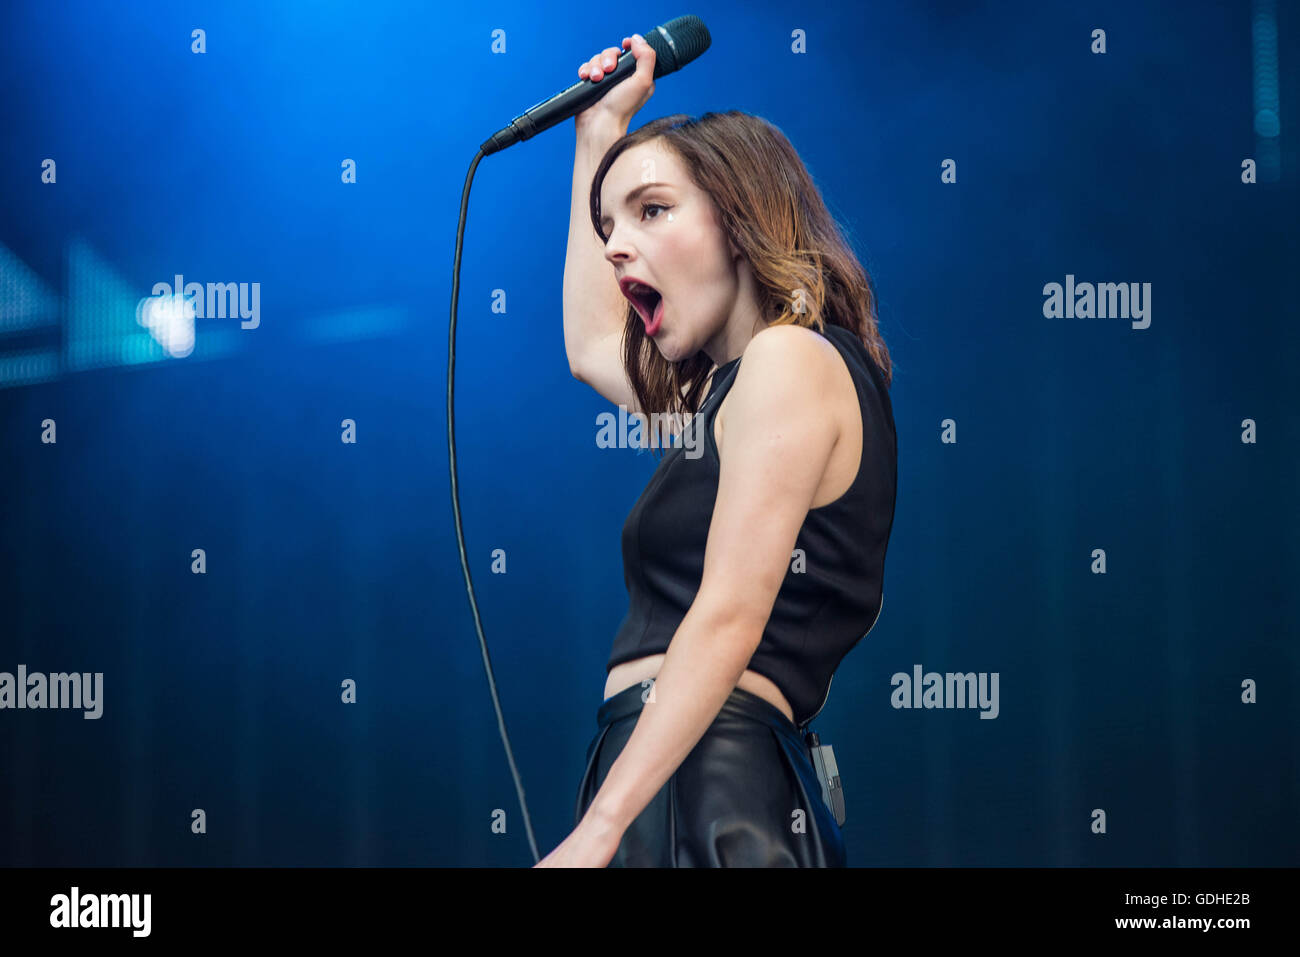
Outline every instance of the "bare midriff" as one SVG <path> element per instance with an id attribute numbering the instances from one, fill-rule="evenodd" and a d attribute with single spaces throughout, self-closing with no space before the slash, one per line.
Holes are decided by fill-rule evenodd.
<path id="1" fill-rule="evenodd" d="M 631 660 L 617 665 L 608 673 L 604 696 L 608 698 L 627 688 L 657 676 L 659 670 L 666 655 L 661 653 Z M 793 722 L 793 711 L 787 700 L 771 679 L 747 669 L 742 675 L 736 686 L 771 703 Z"/>

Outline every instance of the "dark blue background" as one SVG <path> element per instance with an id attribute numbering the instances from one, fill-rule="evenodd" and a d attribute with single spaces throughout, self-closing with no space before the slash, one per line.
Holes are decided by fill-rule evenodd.
<path id="1" fill-rule="evenodd" d="M 104 717 L 88 722 L 75 711 L 0 711 L 0 863 L 26 865 L 530 865 L 533 861 L 489 697 L 461 571 L 450 506 L 445 424 L 448 304 L 456 222 L 464 176 L 478 144 L 522 110 L 576 80 L 578 63 L 630 32 L 694 12 L 712 28 L 711 51 L 659 85 L 632 127 L 667 113 L 739 109 L 767 117 L 793 141 L 876 282 L 894 370 L 900 487 L 880 623 L 841 665 L 818 728 L 837 753 L 846 791 L 851 865 L 1291 865 L 1298 861 L 1297 556 L 1296 9 L 1280 8 L 1280 180 L 1243 186 L 1239 164 L 1256 153 L 1250 3 L 710 3 L 605 7 L 503 2 L 452 11 L 429 4 L 7 4 L 0 16 L 2 243 L 58 302 L 44 326 L 0 335 L 0 352 L 66 350 L 75 316 L 98 316 L 170 279 L 261 282 L 261 327 L 200 321 L 214 354 L 54 373 L 0 388 L 0 670 L 104 672 Z M 652 453 L 596 448 L 596 416 L 610 404 L 568 375 L 560 300 L 574 138 L 571 122 L 481 162 L 471 197 L 461 280 L 455 407 L 461 501 L 474 584 L 541 853 L 568 834 L 612 637 L 626 608 L 619 547 L 621 524 L 656 464 Z M 892 709 L 890 675 L 925 670 L 999 672 L 1001 712 Z M 1152 323 L 1044 319 L 1042 286 L 1077 281 L 1152 283 Z M 79 302 L 84 275 L 119 294 Z M 207 575 L 190 574 L 191 549 L 207 550 Z M 207 834 L 190 834 L 191 809 L 207 811 Z M 344 678 L 357 680 L 358 704 L 339 703 Z M 1242 419 L 1257 421 L 1258 445 L 1240 442 Z M 340 183 L 342 159 L 357 160 L 358 183 Z M 1089 833 L 1093 808 L 1107 811 L 1107 834 Z M 1258 704 L 1240 702 L 1244 678 L 1259 682 Z M 190 53 L 192 28 L 207 30 L 207 53 Z M 944 158 L 958 161 L 958 183 L 939 182 Z M 57 421 L 57 445 L 39 442 L 43 419 Z M 806 30 L 808 54 L 789 52 L 793 29 Z M 340 443 L 342 419 L 357 421 L 357 444 Z M 940 444 L 945 418 L 957 420 L 958 444 Z M 1107 54 L 1089 52 L 1095 27 L 1107 30 Z M 1107 574 L 1090 572 L 1092 549 L 1106 549 Z M 57 160 L 57 184 L 40 183 L 44 158 Z M 491 53 L 492 30 L 506 30 L 507 53 Z M 507 574 L 490 573 L 496 548 L 507 552 Z M 506 811 L 507 834 L 491 832 L 493 810 Z"/>

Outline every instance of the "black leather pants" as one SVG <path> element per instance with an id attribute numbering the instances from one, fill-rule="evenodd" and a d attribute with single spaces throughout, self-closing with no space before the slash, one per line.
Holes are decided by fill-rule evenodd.
<path id="1" fill-rule="evenodd" d="M 736 687 L 700 741 L 625 833 L 609 867 L 846 867 L 846 852 L 841 829 L 823 799 L 814 767 L 796 727 L 774 704 Z M 575 826 L 582 818 L 635 727 L 649 689 L 637 683 L 604 701 L 597 713 L 598 731 L 587 749 L 587 767 L 576 799 Z"/>

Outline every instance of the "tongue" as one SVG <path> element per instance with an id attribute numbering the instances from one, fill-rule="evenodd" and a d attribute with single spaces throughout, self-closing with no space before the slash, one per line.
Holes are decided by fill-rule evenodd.
<path id="1" fill-rule="evenodd" d="M 647 324 L 647 332 L 657 331 L 657 328 L 662 318 L 662 309 L 663 301 L 661 296 L 656 302 L 651 312 L 650 320 Z"/>

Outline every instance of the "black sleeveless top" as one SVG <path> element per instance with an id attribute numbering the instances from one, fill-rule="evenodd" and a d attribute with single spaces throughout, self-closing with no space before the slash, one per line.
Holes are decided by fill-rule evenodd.
<path id="1" fill-rule="evenodd" d="M 861 465 L 852 486 L 839 499 L 808 512 L 759 645 L 747 667 L 773 681 L 791 704 L 796 724 L 802 727 L 819 713 L 828 696 L 832 674 L 845 655 L 873 628 L 882 606 L 884 561 L 895 509 L 897 447 L 891 400 L 883 374 L 861 341 L 850 330 L 827 323 L 825 337 L 837 348 L 851 373 L 859 397 L 863 427 Z M 665 652 L 700 587 L 707 537 L 718 489 L 719 455 L 712 430 L 717 410 L 735 378 L 741 356 L 715 369 L 709 393 L 686 429 L 704 431 L 679 442 L 667 452 L 624 523 L 622 549 L 629 608 L 614 641 L 606 672 L 627 660 Z M 688 448 L 703 452 L 692 458 L 685 454 Z"/>

